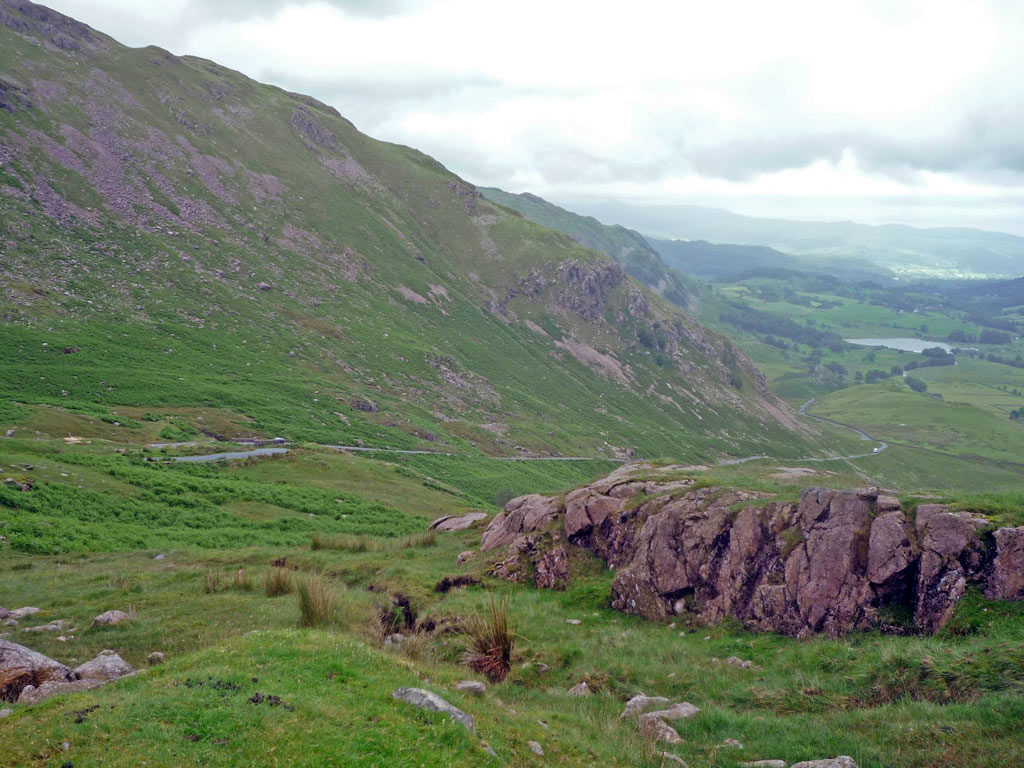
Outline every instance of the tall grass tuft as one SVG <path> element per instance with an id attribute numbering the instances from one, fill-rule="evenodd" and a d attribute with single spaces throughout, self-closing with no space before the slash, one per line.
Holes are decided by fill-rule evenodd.
<path id="1" fill-rule="evenodd" d="M 294 583 L 292 572 L 284 567 L 274 566 L 266 572 L 264 580 L 264 586 L 265 594 L 269 597 L 275 597 L 290 593 L 294 590 Z"/>
<path id="2" fill-rule="evenodd" d="M 466 630 L 470 640 L 470 646 L 465 656 L 466 663 L 474 670 L 485 675 L 492 683 L 500 682 L 506 678 L 511 666 L 511 659 L 517 636 L 510 624 L 508 596 L 496 601 L 492 595 L 487 612 L 473 616 L 467 624 Z"/>
<path id="3" fill-rule="evenodd" d="M 332 535 L 321 533 L 315 533 L 312 538 L 311 547 L 314 550 L 328 549 L 358 553 L 377 548 L 367 535 L 358 536 L 341 534 Z"/>
<path id="4" fill-rule="evenodd" d="M 337 600 L 330 583 L 322 575 L 310 574 L 299 581 L 297 585 L 297 592 L 301 626 L 306 627 L 320 626 L 333 622 L 337 615 Z"/>
<path id="5" fill-rule="evenodd" d="M 234 574 L 232 578 L 232 585 L 236 590 L 245 591 L 251 591 L 253 587 L 250 577 L 244 568 L 239 568 Z"/>
<path id="6" fill-rule="evenodd" d="M 206 593 L 209 594 L 215 593 L 221 590 L 223 586 L 220 574 L 210 568 L 206 571 L 204 584 Z"/>

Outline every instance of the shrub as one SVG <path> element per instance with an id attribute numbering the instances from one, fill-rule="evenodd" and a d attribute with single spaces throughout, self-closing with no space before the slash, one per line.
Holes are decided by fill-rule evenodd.
<path id="1" fill-rule="evenodd" d="M 484 675 L 492 682 L 500 682 L 506 678 L 510 669 L 516 636 L 509 620 L 508 596 L 498 601 L 491 597 L 487 613 L 474 615 L 467 625 L 467 633 L 470 639 L 470 646 L 466 654 L 466 662 L 474 670 Z"/>
<path id="2" fill-rule="evenodd" d="M 283 567 L 273 566 L 266 574 L 264 581 L 264 586 L 265 592 L 268 597 L 276 597 L 293 592 L 294 586 L 292 572 Z"/>
<path id="3" fill-rule="evenodd" d="M 334 621 L 337 613 L 337 600 L 329 582 L 320 575 L 312 574 L 300 580 L 297 586 L 297 593 L 300 612 L 300 624 L 304 627 L 320 626 Z"/>

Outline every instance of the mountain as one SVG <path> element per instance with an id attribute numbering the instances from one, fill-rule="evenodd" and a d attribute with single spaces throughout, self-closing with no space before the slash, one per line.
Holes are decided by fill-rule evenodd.
<path id="1" fill-rule="evenodd" d="M 629 275 L 680 307 L 693 308 L 698 290 L 665 264 L 661 256 L 640 233 L 618 225 L 606 225 L 594 218 L 577 214 L 553 204 L 531 193 L 515 194 L 495 188 L 480 188 L 481 193 L 491 201 L 522 213 L 527 219 L 567 234 L 583 246 L 605 253 L 616 261 Z"/>
<path id="2" fill-rule="evenodd" d="M 479 191 L 416 149 L 373 140 L 318 100 L 260 83 L 212 62 L 151 47 L 130 49 L 85 25 L 30 2 L 0 0 L 0 340 L 0 420 L 28 425 L 43 418 L 40 405 L 132 428 L 132 419 L 179 418 L 188 428 L 328 443 L 498 454 L 624 455 L 630 451 L 691 458 L 728 454 L 807 455 L 808 441 L 790 412 L 768 392 L 758 371 L 730 342 L 633 280 L 610 258 L 488 201 Z"/>
<path id="3" fill-rule="evenodd" d="M 685 205 L 638 206 L 609 201 L 579 204 L 575 207 L 607 221 L 616 221 L 650 236 L 667 239 L 704 240 L 715 243 L 767 246 L 785 253 L 867 261 L 895 272 L 915 277 L 969 277 L 986 276 L 1016 277 L 1024 273 L 1024 237 L 1003 233 L 964 228 L 936 228 L 924 229 L 901 225 L 872 226 L 851 222 L 815 222 L 748 217 L 720 209 Z"/>

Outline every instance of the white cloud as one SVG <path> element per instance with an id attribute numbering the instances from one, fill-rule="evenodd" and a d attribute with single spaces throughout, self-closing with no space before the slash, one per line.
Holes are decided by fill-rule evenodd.
<path id="1" fill-rule="evenodd" d="M 181 53 L 194 53 L 330 102 L 370 135 L 420 147 L 472 181 L 564 199 L 623 197 L 633 201 L 705 203 L 731 207 L 742 212 L 835 218 L 994 226 L 1024 231 L 1014 208 L 1024 188 L 1024 156 L 1016 134 L 1024 109 L 1019 77 L 1024 68 L 1024 7 L 1008 0 L 806 0 L 634 1 L 526 0 L 503 5 L 475 0 L 257 0 L 164 0 L 158 4 L 119 0 L 52 0 L 52 5 L 132 44 L 155 43 Z"/>

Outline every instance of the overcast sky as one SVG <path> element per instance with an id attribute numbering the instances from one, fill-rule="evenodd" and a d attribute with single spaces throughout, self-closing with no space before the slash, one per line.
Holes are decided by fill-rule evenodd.
<path id="1" fill-rule="evenodd" d="M 132 45 L 157 44 L 179 54 L 203 55 L 259 79 L 313 95 L 335 106 L 362 130 L 376 137 L 418 147 L 472 182 L 534 193 L 585 211 L 588 200 L 715 205 L 748 214 L 814 219 L 972 226 L 1024 233 L 1024 2 L 1013 0 L 633 0 L 627 3 L 594 0 L 205 0 L 49 0 L 48 4 Z"/>

